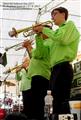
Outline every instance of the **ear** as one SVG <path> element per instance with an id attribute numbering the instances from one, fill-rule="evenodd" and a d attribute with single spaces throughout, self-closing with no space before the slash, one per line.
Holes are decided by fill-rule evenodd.
<path id="1" fill-rule="evenodd" d="M 63 12 L 62 14 L 65 19 L 65 13 Z"/>

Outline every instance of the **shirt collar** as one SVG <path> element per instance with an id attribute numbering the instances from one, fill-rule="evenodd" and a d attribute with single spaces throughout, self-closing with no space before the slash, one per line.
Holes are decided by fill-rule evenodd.
<path id="1" fill-rule="evenodd" d="M 60 27 L 61 27 L 65 25 L 66 23 L 66 21 L 59 26 Z"/>

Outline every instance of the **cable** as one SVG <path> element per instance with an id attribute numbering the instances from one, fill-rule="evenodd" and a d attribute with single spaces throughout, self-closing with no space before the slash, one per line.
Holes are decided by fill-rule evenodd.
<path id="1" fill-rule="evenodd" d="M 24 20 L 18 19 L 14 19 L 4 18 L 0 18 L 0 19 L 4 20 L 8 20 L 17 21 L 28 22 L 36 22 L 34 21 Z"/>

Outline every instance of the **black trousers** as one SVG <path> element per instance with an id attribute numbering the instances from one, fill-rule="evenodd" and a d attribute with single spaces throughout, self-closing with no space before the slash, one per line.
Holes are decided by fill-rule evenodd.
<path id="1" fill-rule="evenodd" d="M 49 85 L 49 80 L 48 80 L 45 78 L 39 75 L 35 75 L 37 76 L 33 76 L 32 79 L 31 85 L 32 95 L 32 103 L 31 107 L 32 105 L 31 112 L 31 118 L 41 120 L 43 120 L 44 116 L 44 98 L 47 93 L 47 92 Z"/>
<path id="2" fill-rule="evenodd" d="M 70 65 L 69 62 L 64 62 L 62 63 L 61 63 L 57 65 L 55 65 L 52 69 L 51 75 L 50 86 L 51 91 L 52 89 L 53 98 L 54 96 L 53 107 L 53 113 L 56 114 L 65 114 L 70 113 L 70 108 L 69 103 L 70 95 L 71 85 L 73 78 L 73 71 L 71 63 Z"/>
<path id="3" fill-rule="evenodd" d="M 31 115 L 30 111 L 31 113 L 31 108 L 32 96 L 32 92 L 30 88 L 29 90 L 23 91 L 22 90 L 23 103 L 23 112 L 26 116 L 30 116 Z"/>

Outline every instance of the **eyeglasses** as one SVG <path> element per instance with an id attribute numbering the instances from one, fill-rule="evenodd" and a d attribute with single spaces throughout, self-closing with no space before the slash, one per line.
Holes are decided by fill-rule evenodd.
<path id="1" fill-rule="evenodd" d="M 51 15 L 52 19 L 53 18 L 58 14 L 59 14 L 59 11 L 54 11 Z"/>

